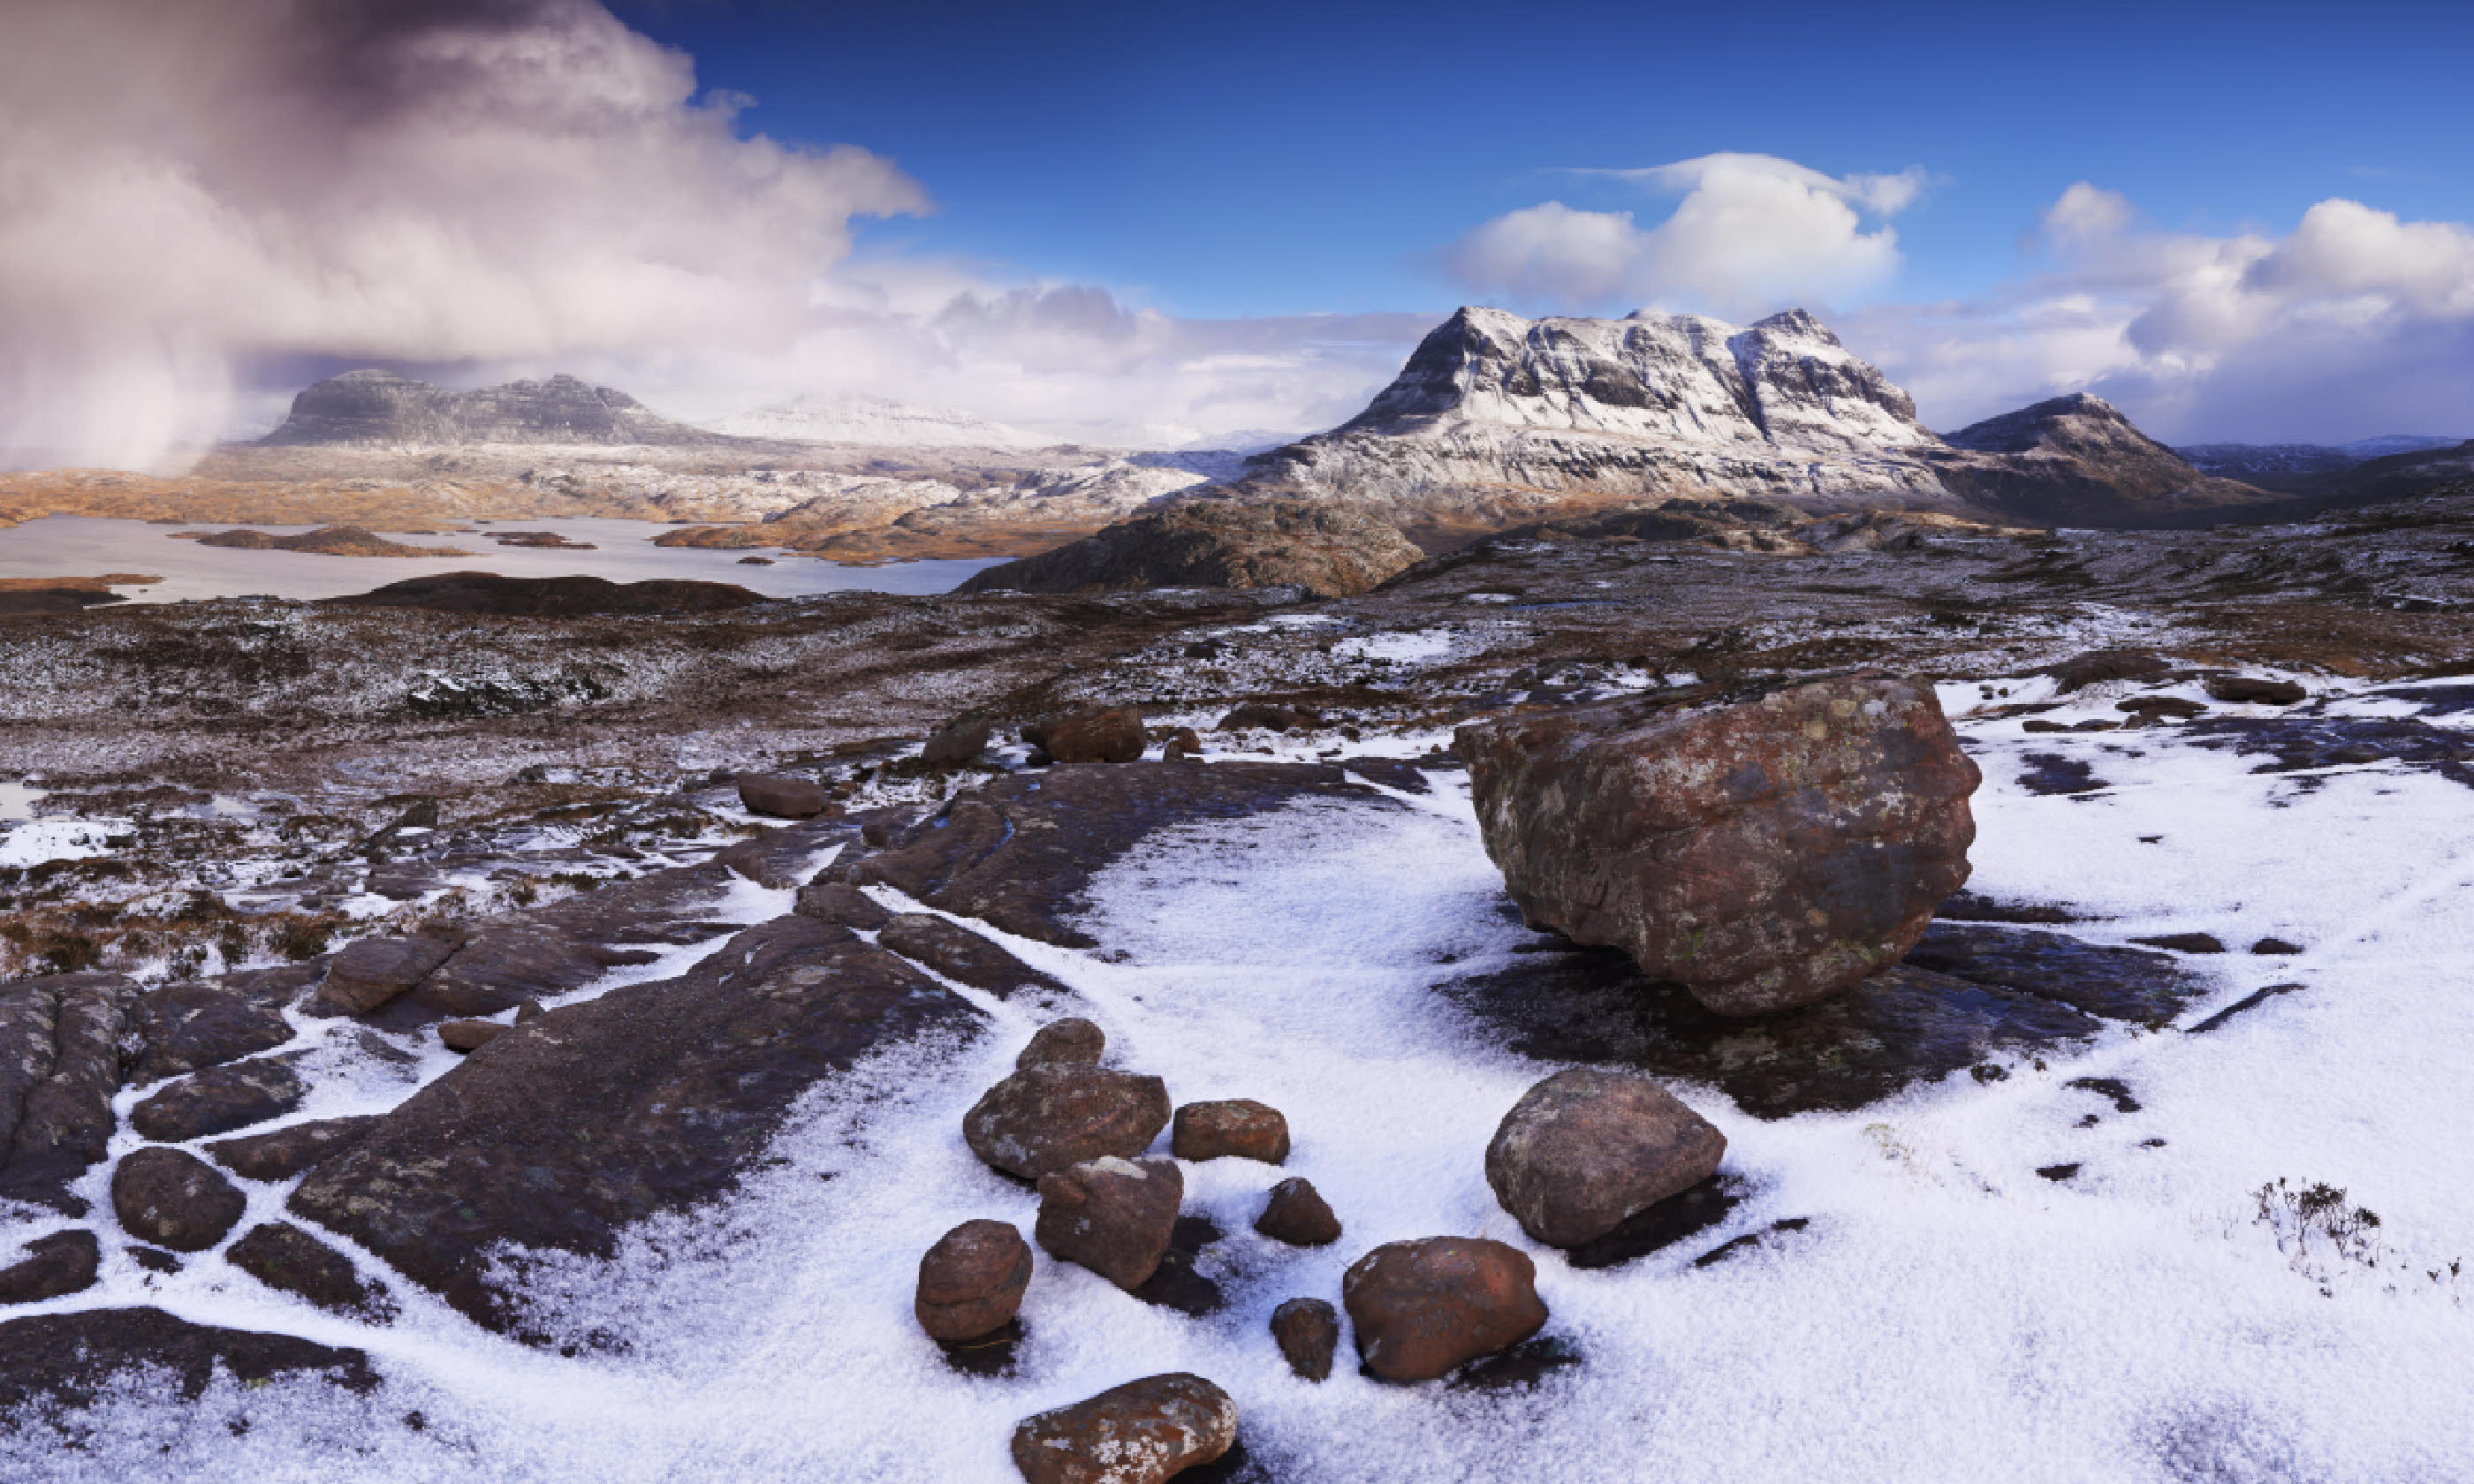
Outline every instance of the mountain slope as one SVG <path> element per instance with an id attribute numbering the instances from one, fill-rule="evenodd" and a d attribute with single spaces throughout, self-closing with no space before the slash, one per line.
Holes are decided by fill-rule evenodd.
<path id="1" fill-rule="evenodd" d="M 2225 507 L 2256 503 L 2268 497 L 2255 487 L 2202 473 L 2172 449 L 2142 434 L 2115 406 L 2085 393 L 2053 398 L 1970 425 L 1943 438 L 1950 451 L 1928 454 L 1946 487 L 1982 508 L 2014 517 L 2080 525 L 2175 524 Z"/>

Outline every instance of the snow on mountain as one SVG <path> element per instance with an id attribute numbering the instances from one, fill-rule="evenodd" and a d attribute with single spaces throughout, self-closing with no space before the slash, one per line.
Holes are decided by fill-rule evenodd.
<path id="1" fill-rule="evenodd" d="M 740 436 L 793 441 L 851 443 L 914 447 L 1035 448 L 1053 445 L 1059 440 L 978 417 L 957 409 L 920 407 L 885 398 L 853 398 L 812 394 L 706 423 L 712 431 Z"/>

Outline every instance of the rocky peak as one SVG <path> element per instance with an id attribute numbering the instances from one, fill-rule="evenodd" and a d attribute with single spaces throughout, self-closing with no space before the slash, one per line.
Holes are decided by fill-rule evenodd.
<path id="1" fill-rule="evenodd" d="M 716 435 L 659 418 L 628 394 L 564 374 L 457 393 L 383 370 L 358 370 L 318 382 L 296 395 L 288 419 L 262 442 L 279 444 L 378 443 L 389 444 L 531 443 L 674 444 L 716 442 Z"/>
<path id="2" fill-rule="evenodd" d="M 2142 434 L 2122 412 L 2104 399 L 2086 393 L 2076 393 L 2046 400 L 1977 422 L 1945 436 L 1944 441 L 1954 447 L 1985 452 L 2024 453 L 2041 449 L 2076 452 L 2098 448 L 2110 450 L 2128 448 L 2162 456 L 2188 467 L 2172 450 Z"/>

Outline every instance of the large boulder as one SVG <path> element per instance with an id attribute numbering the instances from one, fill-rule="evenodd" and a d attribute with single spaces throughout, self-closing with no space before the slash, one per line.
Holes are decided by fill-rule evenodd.
<path id="1" fill-rule="evenodd" d="M 832 802 L 827 788 L 813 780 L 785 775 L 740 774 L 735 781 L 741 805 L 751 812 L 791 819 L 807 819 L 824 812 Z"/>
<path id="2" fill-rule="evenodd" d="M 1499 1201 L 1534 1239 L 1555 1247 L 1573 1248 L 1612 1232 L 1633 1213 L 1698 1184 L 1715 1172 L 1727 1146 L 1724 1135 L 1657 1085 L 1637 1077 L 1592 1068 L 1574 1068 L 1555 1074 L 1530 1089 L 1501 1121 L 1485 1156 L 1486 1176 Z"/>
<path id="3" fill-rule="evenodd" d="M 1039 718 L 1022 728 L 1024 740 L 1042 750 L 1055 763 L 1128 763 L 1140 759 L 1149 739 L 1141 712 L 1137 707 L 1087 706 Z"/>
<path id="4" fill-rule="evenodd" d="M 1467 1361 L 1506 1349 L 1542 1328 L 1549 1314 L 1535 1290 L 1535 1266 L 1526 1253 L 1491 1239 L 1442 1236 L 1382 1244 L 1350 1266 L 1343 1277 L 1343 1294 L 1362 1360 L 1378 1377 L 1398 1382 L 1436 1379 Z"/>
<path id="5" fill-rule="evenodd" d="M 812 1088 L 848 1075 L 863 1059 L 927 1034 L 966 1040 L 982 1027 L 979 1012 L 899 958 L 860 941 L 840 924 L 791 915 L 744 930 L 680 978 L 621 987 L 529 1019 L 405 1101 L 356 1144 L 316 1165 L 289 1199 L 293 1211 L 345 1234 L 482 1324 L 521 1328 L 493 1251 L 502 1244 L 610 1256 L 619 1229 L 660 1210 L 684 1209 L 725 1193 Z"/>
<path id="6" fill-rule="evenodd" d="M 1225 1391 L 1197 1375 L 1175 1373 L 1131 1381 L 1077 1403 L 1031 1417 L 1017 1425 L 1011 1443 L 1012 1459 L 1029 1484 L 1157 1484 L 1179 1472 L 1219 1460 L 1236 1442 L 1237 1409 Z"/>
<path id="7" fill-rule="evenodd" d="M 1728 1015 L 1751 1015 L 1812 1003 L 1897 963 L 1925 932 L 1936 904 L 1966 882 L 1974 825 L 1967 801 L 1981 776 L 1960 748 L 1930 688 L 1875 674 L 1783 686 L 1746 701 L 1706 692 L 1516 715 L 1460 728 L 1456 746 L 1467 764 L 1484 842 L 1527 920 L 1582 944 L 1622 946 L 1650 978 L 1682 983 L 1706 1006 Z"/>
<path id="8" fill-rule="evenodd" d="M 123 975 L 91 972 L 48 976 L 0 983 L 0 1197 L 46 1205 L 74 1215 L 84 1215 L 87 1204 L 67 1187 L 105 1156 L 116 1122 L 110 1102 L 121 1082 L 121 1043 L 138 988 Z"/>
<path id="9" fill-rule="evenodd" d="M 1143 1153 L 1170 1120 L 1171 1106 L 1162 1079 L 1080 1064 L 1038 1063 L 1019 1068 L 989 1089 L 964 1116 L 965 1144 L 983 1161 L 1017 1178 L 1031 1180 L 1101 1157 L 1133 1158 Z"/>
<path id="10" fill-rule="evenodd" d="M 1130 1161 L 1108 1156 L 1043 1176 L 1038 1183 L 1041 1204 L 1034 1229 L 1034 1240 L 1055 1257 L 1085 1266 L 1128 1291 L 1139 1287 L 1157 1271 L 1170 1247 L 1183 1194 L 1182 1170 L 1172 1161 Z"/>
<path id="11" fill-rule="evenodd" d="M 1006 590 L 1053 593 L 1084 593 L 1171 587 L 1296 587 L 1312 599 L 1346 597 L 1365 592 L 1418 562 L 1423 554 L 1395 528 L 1346 504 L 1300 501 L 1248 503 L 1216 500 L 1185 503 L 1112 525 L 1082 540 L 978 573 L 962 585 L 960 592 Z"/>

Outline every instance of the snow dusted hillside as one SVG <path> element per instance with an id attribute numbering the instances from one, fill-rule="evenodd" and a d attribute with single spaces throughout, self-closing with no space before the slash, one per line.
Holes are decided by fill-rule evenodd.
<path id="1" fill-rule="evenodd" d="M 712 431 L 737 436 L 808 442 L 850 443 L 910 447 L 1036 448 L 1055 444 L 1059 440 L 1016 428 L 952 408 L 926 408 L 885 398 L 851 397 L 811 394 L 706 423 Z"/>

